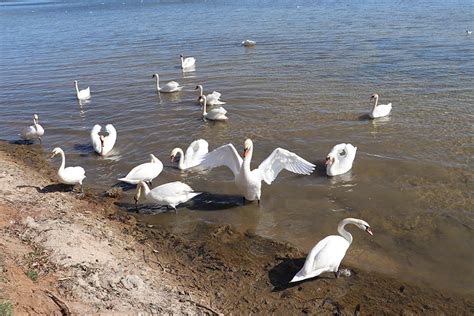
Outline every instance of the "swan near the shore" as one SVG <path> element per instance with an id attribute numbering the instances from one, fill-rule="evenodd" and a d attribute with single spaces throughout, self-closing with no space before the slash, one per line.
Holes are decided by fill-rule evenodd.
<path id="1" fill-rule="evenodd" d="M 158 92 L 167 93 L 179 92 L 180 91 L 184 88 L 183 87 L 179 85 L 179 83 L 175 81 L 170 81 L 168 82 L 164 85 L 160 87 L 159 76 L 159 75 L 160 74 L 156 73 L 151 77 L 156 78 L 156 89 Z"/>
<path id="2" fill-rule="evenodd" d="M 96 153 L 102 156 L 107 155 L 113 148 L 117 138 L 117 134 L 116 130 L 112 124 L 107 124 L 105 128 L 108 134 L 107 136 L 99 135 L 100 130 L 101 132 L 101 127 L 99 124 L 95 124 L 90 133 L 92 145 Z"/>
<path id="3" fill-rule="evenodd" d="M 174 161 L 177 155 L 180 155 L 179 159 L 178 168 L 181 170 L 185 170 L 196 166 L 200 163 L 202 159 L 208 152 L 208 141 L 201 139 L 192 142 L 188 147 L 185 154 L 181 148 L 174 148 L 171 152 L 170 156 L 171 162 L 175 162 Z"/>
<path id="4" fill-rule="evenodd" d="M 369 224 L 361 219 L 347 218 L 339 222 L 338 229 L 339 235 L 332 235 L 325 238 L 318 242 L 311 250 L 307 257 L 303 267 L 293 278 L 290 282 L 296 282 L 315 277 L 325 272 L 334 272 L 336 277 L 338 277 L 339 266 L 353 240 L 352 235 L 344 228 L 348 224 L 352 224 L 372 235 L 373 235 Z"/>
<path id="5" fill-rule="evenodd" d="M 90 87 L 85 88 L 87 89 L 79 90 L 78 82 L 76 79 L 74 82 L 75 86 L 77 99 L 80 100 L 80 101 L 89 99 L 91 97 L 90 88 Z"/>
<path id="6" fill-rule="evenodd" d="M 224 121 L 229 119 L 226 115 L 227 111 L 222 107 L 212 108 L 208 113 L 207 110 L 207 97 L 204 95 L 199 98 L 203 101 L 203 118 L 208 120 L 219 121 Z"/>
<path id="7" fill-rule="evenodd" d="M 342 143 L 342 144 L 335 145 L 325 159 L 326 171 L 327 176 L 334 176 L 343 174 L 348 172 L 352 167 L 356 154 L 357 148 L 351 144 Z"/>
<path id="8" fill-rule="evenodd" d="M 141 164 L 135 167 L 123 178 L 119 178 L 118 180 L 131 184 L 137 184 L 141 181 L 148 182 L 151 184 L 152 180 L 158 176 L 163 170 L 163 165 L 161 161 L 156 157 L 152 154 L 150 154 L 151 162 Z"/>
<path id="9" fill-rule="evenodd" d="M 184 183 L 178 181 L 164 184 L 154 188 L 151 191 L 146 182 L 140 181 L 137 186 L 136 194 L 134 195 L 135 205 L 143 194 L 147 201 L 155 203 L 161 205 L 165 206 L 169 206 L 176 211 L 176 206 L 187 201 L 202 193 L 200 192 L 196 192 L 188 185 Z"/>
<path id="10" fill-rule="evenodd" d="M 392 108 L 392 104 L 391 103 L 385 104 L 378 104 L 379 95 L 375 93 L 371 96 L 370 100 L 372 101 L 373 99 L 374 103 L 374 104 L 370 112 L 369 113 L 370 118 L 372 118 L 372 119 L 386 116 L 390 114 Z"/>
<path id="11" fill-rule="evenodd" d="M 81 166 L 73 167 L 69 167 L 65 168 L 65 156 L 64 152 L 60 147 L 55 147 L 52 152 L 51 159 L 58 154 L 60 154 L 62 161 L 60 167 L 58 171 L 58 177 L 61 183 L 70 185 L 74 185 L 79 184 L 81 189 L 81 193 L 83 193 L 83 186 L 82 182 L 85 177 L 85 171 Z"/>
<path id="12" fill-rule="evenodd" d="M 39 123 L 39 118 L 37 114 L 33 114 L 33 122 L 34 124 L 30 126 L 24 128 L 19 135 L 20 136 L 25 140 L 33 140 L 38 139 L 41 144 L 41 136 L 45 135 L 44 134 L 44 130 L 43 128 Z"/>
<path id="13" fill-rule="evenodd" d="M 195 68 L 196 59 L 193 57 L 186 57 L 185 59 L 183 54 L 180 54 L 181 67 L 183 71 L 190 70 L 194 70 Z"/>
<path id="14" fill-rule="evenodd" d="M 253 201 L 255 200 L 260 201 L 261 193 L 261 182 L 264 181 L 270 185 L 276 178 L 280 172 L 284 169 L 294 173 L 308 175 L 314 171 L 315 165 L 305 160 L 299 156 L 285 149 L 277 148 L 261 163 L 257 169 L 251 170 L 250 165 L 253 153 L 253 142 L 248 138 L 244 143 L 244 159 L 241 158 L 232 144 L 224 145 L 207 154 L 199 166 L 206 168 L 213 168 L 221 166 L 226 166 L 233 172 L 235 184 L 246 200 Z"/>
<path id="15" fill-rule="evenodd" d="M 216 91 L 214 91 L 211 93 L 206 95 L 207 106 L 208 105 L 212 106 L 217 105 L 223 105 L 227 103 L 220 100 L 221 95 L 222 94 Z M 198 103 L 202 103 L 200 102 L 204 100 L 200 98 L 203 96 L 203 86 L 201 85 L 197 85 L 195 89 L 197 90 L 198 89 L 200 90 L 200 94 L 198 98 Z"/>

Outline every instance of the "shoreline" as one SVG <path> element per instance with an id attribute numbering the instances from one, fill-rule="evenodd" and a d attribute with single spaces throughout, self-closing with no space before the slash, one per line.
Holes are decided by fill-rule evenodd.
<path id="1" fill-rule="evenodd" d="M 357 309 L 363 314 L 474 314 L 474 297 L 411 284 L 374 272 L 368 272 L 342 264 L 341 268 L 351 270 L 351 276 L 335 279 L 330 273 L 315 279 L 289 285 L 288 282 L 303 264 L 306 254 L 290 244 L 276 241 L 247 232 L 238 232 L 229 225 L 200 223 L 188 231 L 177 233 L 144 225 L 115 205 L 117 199 L 100 196 L 102 192 L 86 189 L 86 196 L 81 199 L 66 186 L 56 184 L 56 172 L 41 153 L 35 152 L 30 146 L 10 144 L 0 141 L 0 244 L 0 290 L 0 304 L 6 300 L 13 303 L 15 313 L 112 313 L 133 313 L 137 312 L 210 315 L 235 313 L 240 314 L 355 314 Z"/>

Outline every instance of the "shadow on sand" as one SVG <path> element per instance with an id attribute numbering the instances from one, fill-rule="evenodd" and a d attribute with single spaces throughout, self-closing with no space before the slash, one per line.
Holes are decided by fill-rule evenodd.
<path id="1" fill-rule="evenodd" d="M 41 188 L 37 186 L 27 185 L 18 185 L 17 188 L 32 188 L 36 189 L 38 193 L 42 193 L 63 192 L 72 192 L 74 191 L 74 187 L 73 185 L 61 184 L 52 184 L 48 185 L 44 186 L 46 187 Z"/>

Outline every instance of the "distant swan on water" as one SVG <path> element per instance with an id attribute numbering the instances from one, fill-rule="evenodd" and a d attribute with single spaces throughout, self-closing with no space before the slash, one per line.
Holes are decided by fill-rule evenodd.
<path id="1" fill-rule="evenodd" d="M 348 224 L 352 224 L 365 231 L 369 234 L 373 235 L 369 224 L 361 219 L 350 218 L 346 218 L 339 223 L 338 228 L 339 235 L 332 235 L 325 238 L 318 242 L 311 250 L 306 259 L 303 267 L 293 278 L 290 282 L 296 282 L 315 277 L 325 272 L 334 272 L 337 279 L 338 275 L 339 266 L 353 240 L 352 235 L 344 228 Z"/>
<path id="2" fill-rule="evenodd" d="M 351 144 L 342 143 L 342 144 L 335 145 L 327 156 L 325 160 L 326 172 L 328 176 L 333 176 L 340 175 L 346 173 L 352 169 L 353 162 L 355 158 L 356 154 L 357 148 Z"/>
<path id="3" fill-rule="evenodd" d="M 216 91 L 214 91 L 211 93 L 206 95 L 206 100 L 208 105 L 212 106 L 217 105 L 223 105 L 227 103 L 220 100 L 221 95 L 222 94 Z M 204 95 L 203 92 L 203 86 L 201 85 L 197 85 L 195 89 L 200 91 L 200 94 L 198 98 L 198 103 L 200 103 L 202 99 L 199 98 Z"/>
<path id="4" fill-rule="evenodd" d="M 156 78 L 156 89 L 158 92 L 167 93 L 179 92 L 180 91 L 184 88 L 183 87 L 179 85 L 179 83 L 175 81 L 170 81 L 161 87 L 159 85 L 159 77 L 158 73 L 156 73 L 151 77 Z"/>
<path id="5" fill-rule="evenodd" d="M 79 90 L 78 82 L 76 79 L 74 82 L 75 86 L 77 99 L 81 101 L 83 100 L 87 100 L 87 99 L 91 98 L 90 87 L 85 88 L 87 89 Z"/>
<path id="6" fill-rule="evenodd" d="M 374 119 L 375 118 L 383 117 L 389 115 L 392 109 L 392 103 L 384 104 L 378 104 L 379 95 L 375 93 L 371 96 L 370 100 L 372 101 L 373 99 L 374 103 L 374 104 L 370 112 L 369 113 L 370 118 Z"/>
<path id="7" fill-rule="evenodd" d="M 208 113 L 207 110 L 207 99 L 204 95 L 200 97 L 203 101 L 203 118 L 208 120 L 219 121 L 224 121 L 229 119 L 226 115 L 227 111 L 222 107 L 212 108 Z"/>
<path id="8" fill-rule="evenodd" d="M 196 61 L 197 60 L 193 57 L 186 57 L 185 59 L 183 54 L 180 54 L 181 68 L 185 71 L 189 69 L 190 69 L 194 70 Z"/>
<path id="9" fill-rule="evenodd" d="M 248 47 L 252 47 L 256 45 L 256 42 L 251 40 L 247 40 L 249 39 L 246 40 L 241 42 L 241 46 Z"/>
<path id="10" fill-rule="evenodd" d="M 33 123 L 35 124 L 24 128 L 19 135 L 20 136 L 25 140 L 29 140 L 27 141 L 38 139 L 41 144 L 42 141 L 40 137 L 44 135 L 44 131 L 43 127 L 39 124 L 39 118 L 37 114 L 33 114 Z"/>

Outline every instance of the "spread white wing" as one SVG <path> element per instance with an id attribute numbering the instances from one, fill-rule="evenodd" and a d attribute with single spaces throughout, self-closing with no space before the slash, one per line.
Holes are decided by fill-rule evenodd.
<path id="1" fill-rule="evenodd" d="M 210 169 L 221 166 L 227 166 L 233 172 L 234 176 L 237 176 L 240 170 L 243 161 L 232 144 L 227 144 L 220 147 L 205 155 L 203 160 L 199 166 Z"/>
<path id="2" fill-rule="evenodd" d="M 282 170 L 285 169 L 293 173 L 309 175 L 314 171 L 315 165 L 305 160 L 299 156 L 285 149 L 280 148 L 276 148 L 259 166 L 256 170 L 257 170 L 261 177 L 267 184 L 271 184 Z"/>

